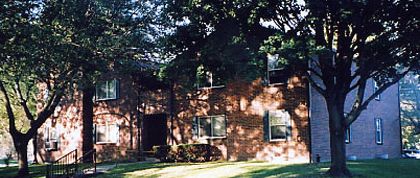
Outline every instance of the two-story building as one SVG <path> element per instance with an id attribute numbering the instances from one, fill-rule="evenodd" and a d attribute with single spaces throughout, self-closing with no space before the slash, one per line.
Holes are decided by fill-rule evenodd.
<path id="1" fill-rule="evenodd" d="M 218 81 L 219 77 L 205 71 L 194 90 L 185 89 L 179 82 L 170 86 L 147 89 L 141 87 L 146 81 L 139 80 L 134 76 L 108 75 L 96 83 L 96 92 L 94 100 L 94 122 L 93 131 L 94 146 L 100 160 L 136 160 L 155 145 L 167 145 L 191 143 L 208 143 L 216 146 L 222 151 L 224 160 L 262 160 L 280 162 L 310 162 L 319 157 L 322 162 L 330 160 L 328 120 L 324 99 L 309 85 L 306 78 L 298 72 L 291 74 L 279 68 L 269 58 L 266 75 L 252 81 L 238 79 L 225 83 Z M 353 158 L 399 157 L 401 148 L 398 91 L 398 86 L 394 85 L 372 102 L 347 132 L 347 155 Z M 76 91 L 75 94 L 64 99 L 53 116 L 46 122 L 40 132 L 39 149 L 44 160 L 54 160 L 65 153 L 75 149 L 81 150 L 83 122 L 81 111 L 82 95 Z M 376 89 L 374 81 L 370 80 L 366 89 L 369 94 Z"/>

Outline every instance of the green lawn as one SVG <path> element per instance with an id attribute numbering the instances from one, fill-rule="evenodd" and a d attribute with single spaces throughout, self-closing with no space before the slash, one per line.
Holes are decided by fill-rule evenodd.
<path id="1" fill-rule="evenodd" d="M 30 173 L 28 177 L 29 178 L 44 178 L 46 174 L 46 166 L 42 164 L 39 164 L 35 165 L 30 165 L 29 168 Z M 12 178 L 16 176 L 18 171 L 18 167 L 16 166 L 12 166 L 8 167 L 0 167 L 0 178 Z M 115 164 L 113 163 L 102 163 L 103 166 L 104 165 Z M 83 168 L 83 164 L 78 166 Z M 100 165 L 102 165 L 101 164 L 97 164 Z"/>
<path id="2" fill-rule="evenodd" d="M 233 162 L 199 163 L 153 163 L 141 164 L 135 163 L 131 164 L 121 165 L 104 174 L 97 176 L 100 177 L 107 177 L 111 178 L 124 177 L 171 177 L 175 178 L 180 177 L 263 177 L 327 177 L 324 172 L 328 170 L 329 163 L 313 164 L 292 164 L 286 165 L 261 162 L 251 162 Z M 396 159 L 398 160 L 376 160 L 356 161 L 348 162 L 349 168 L 356 177 L 396 177 L 400 178 L 407 177 L 420 177 L 420 160 Z"/>
<path id="3" fill-rule="evenodd" d="M 199 163 L 135 163 L 121 164 L 104 174 L 101 174 L 96 177 L 114 178 L 125 177 L 171 177 L 175 178 L 182 177 L 270 177 L 326 177 L 324 173 L 328 169 L 329 163 L 311 164 L 277 164 L 271 163 L 246 161 L 248 162 L 221 162 Z M 356 161 L 348 162 L 349 168 L 356 177 L 395 177 L 399 178 L 410 177 L 416 178 L 420 177 L 420 160 L 397 159 L 395 160 L 374 160 Z M 41 165 L 30 166 L 31 177 L 44 177 L 45 167 Z M 11 167 L 7 168 L 0 168 L 0 177 L 13 177 L 17 171 L 17 167 Z"/>
<path id="4" fill-rule="evenodd" d="M 44 165 L 32 165 L 29 167 L 30 175 L 29 177 L 34 177 L 36 178 L 41 177 L 45 177 L 45 173 L 46 169 Z M 10 167 L 0 167 L 0 176 L 1 178 L 5 177 L 6 178 L 11 177 L 9 178 L 16 176 L 18 169 L 18 167 L 17 166 L 14 166 Z"/>

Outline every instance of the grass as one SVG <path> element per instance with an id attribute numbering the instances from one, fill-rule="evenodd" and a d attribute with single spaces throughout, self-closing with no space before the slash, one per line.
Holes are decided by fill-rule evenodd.
<path id="1" fill-rule="evenodd" d="M 311 164 L 277 164 L 271 163 L 246 161 L 248 162 L 222 162 L 200 163 L 134 163 L 121 165 L 104 174 L 97 176 L 104 178 L 118 178 L 122 177 L 126 178 L 137 177 L 193 177 L 250 177 L 254 178 L 263 177 L 329 177 L 324 174 L 328 169 L 329 163 Z M 379 177 L 377 178 L 396 177 L 401 178 L 420 177 L 420 160 L 398 159 L 393 160 L 374 160 L 354 161 L 348 162 L 348 166 L 352 173 L 357 177 Z"/>
<path id="2" fill-rule="evenodd" d="M 36 178 L 45 177 L 45 174 L 46 170 L 45 165 L 38 164 L 36 165 L 31 165 L 29 166 L 29 170 L 30 172 L 28 177 L 32 177 Z M 15 177 L 18 171 L 18 167 L 16 166 L 12 166 L 8 167 L 1 167 L 0 170 L 0 177 L 5 178 L 11 177 Z"/>
<path id="3" fill-rule="evenodd" d="M 120 164 L 108 172 L 97 176 L 101 178 L 113 178 L 154 177 L 165 177 L 169 178 L 188 177 L 222 177 L 226 178 L 233 177 L 250 177 L 254 178 L 263 177 L 328 177 L 324 174 L 328 169 L 329 163 L 309 164 L 278 164 L 262 162 L 248 161 L 242 162 L 221 162 L 199 163 L 132 163 Z M 352 173 L 357 177 L 381 178 L 394 177 L 403 178 L 420 177 L 420 160 L 404 159 L 397 159 L 393 160 L 375 160 L 349 161 L 348 166 Z M 45 165 L 30 165 L 30 177 L 45 177 Z M 17 166 L 0 168 L 0 177 L 12 177 L 16 175 L 17 171 Z"/>
<path id="4" fill-rule="evenodd" d="M 34 165 L 29 165 L 29 175 L 26 177 L 31 178 L 44 178 L 46 174 L 46 165 L 42 164 L 32 164 Z M 0 167 L 0 178 L 12 178 L 16 176 L 18 171 L 18 166 L 11 166 L 9 167 Z M 115 164 L 113 163 L 102 163 L 100 164 L 97 165 L 104 165 Z M 84 164 L 80 165 L 79 166 L 83 168 Z"/>

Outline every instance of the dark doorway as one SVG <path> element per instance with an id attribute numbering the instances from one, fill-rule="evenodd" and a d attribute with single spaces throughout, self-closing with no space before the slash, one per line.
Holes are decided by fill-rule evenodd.
<path id="1" fill-rule="evenodd" d="M 160 145 L 167 145 L 167 119 L 165 114 L 155 114 L 151 115 L 146 115 L 144 116 L 143 127 L 143 147 L 145 151 L 151 151 L 153 146 Z"/>

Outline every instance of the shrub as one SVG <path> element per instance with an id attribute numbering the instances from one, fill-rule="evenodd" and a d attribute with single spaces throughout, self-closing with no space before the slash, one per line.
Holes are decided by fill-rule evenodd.
<path id="1" fill-rule="evenodd" d="M 6 158 L 4 158 L 4 162 L 6 165 L 6 167 L 9 167 L 10 161 L 11 159 L 12 161 L 12 153 L 6 153 Z"/>
<path id="2" fill-rule="evenodd" d="M 169 146 L 171 145 L 153 146 L 153 150 L 155 153 L 155 157 L 159 159 L 162 162 L 198 162 L 213 161 L 220 160 L 222 155 L 221 151 L 217 147 L 207 144 L 184 144 L 182 145 L 177 145 Z"/>

